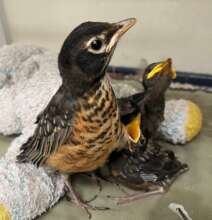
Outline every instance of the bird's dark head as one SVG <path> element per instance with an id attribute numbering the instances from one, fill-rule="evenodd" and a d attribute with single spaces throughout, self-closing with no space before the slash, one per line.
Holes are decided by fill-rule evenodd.
<path id="1" fill-rule="evenodd" d="M 81 24 L 72 31 L 69 35 L 64 42 L 61 50 L 59 56 L 58 62 L 61 76 L 62 76 L 63 82 L 71 83 L 72 82 L 77 86 L 82 86 L 84 89 L 86 86 L 91 86 L 103 76 L 112 56 L 117 43 L 123 34 L 133 26 L 136 22 L 136 18 L 130 18 L 116 23 L 94 22 L 86 22 Z"/>
<path id="2" fill-rule="evenodd" d="M 172 67 L 172 62 L 171 58 L 168 58 L 167 60 L 155 63 L 150 64 L 145 70 L 143 78 L 143 85 L 146 90 L 147 90 L 153 87 L 160 77 L 163 76 L 167 77 L 171 80 L 176 78 L 176 72 Z"/>

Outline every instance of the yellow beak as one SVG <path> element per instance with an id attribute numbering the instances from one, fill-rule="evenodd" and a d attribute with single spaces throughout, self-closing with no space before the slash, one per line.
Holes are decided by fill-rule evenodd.
<path id="1" fill-rule="evenodd" d="M 136 19 L 134 18 L 130 18 L 123 20 L 119 22 L 113 24 L 117 29 L 117 30 L 112 37 L 108 46 L 107 47 L 106 52 L 110 52 L 114 46 L 118 41 L 124 34 L 125 33 L 133 26 L 135 25 L 136 21 Z"/>
<path id="2" fill-rule="evenodd" d="M 171 78 L 174 79 L 176 78 L 176 72 L 173 68 L 172 70 L 172 61 L 171 58 L 168 58 L 168 59 L 163 62 L 162 62 L 154 67 L 150 73 L 148 73 L 147 78 L 148 80 L 152 78 L 157 74 L 164 70 L 166 68 L 170 68 L 171 70 L 169 73 L 171 74 Z"/>
<path id="3" fill-rule="evenodd" d="M 133 143 L 137 143 L 139 141 L 141 134 L 140 126 L 141 122 L 141 114 L 139 113 L 130 123 L 126 125 L 126 129 L 128 133 L 130 139 Z"/>

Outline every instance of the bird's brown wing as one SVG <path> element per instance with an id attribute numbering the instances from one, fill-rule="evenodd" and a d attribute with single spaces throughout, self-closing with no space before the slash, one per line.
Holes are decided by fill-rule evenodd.
<path id="1" fill-rule="evenodd" d="M 38 118 L 38 123 L 35 131 L 33 135 L 28 139 L 26 143 L 23 144 L 21 148 L 21 152 L 18 156 L 17 158 L 19 162 L 31 162 L 36 165 L 38 166 L 46 161 L 46 160 L 49 156 L 51 154 L 57 150 L 60 145 L 64 143 L 69 135 L 70 135 L 71 125 L 70 121 L 65 120 L 65 118 L 59 115 L 56 115 L 53 117 L 48 118 L 48 113 L 42 113 Z"/>
<path id="2" fill-rule="evenodd" d="M 51 105 L 39 115 L 36 122 L 37 126 L 34 133 L 21 147 L 21 153 L 17 157 L 18 162 L 30 162 L 38 166 L 44 163 L 49 156 L 51 154 L 57 151 L 58 147 L 64 143 L 70 135 L 71 129 L 72 114 L 68 111 L 63 109 L 62 111 L 58 111 L 58 109 L 53 105 Z"/>

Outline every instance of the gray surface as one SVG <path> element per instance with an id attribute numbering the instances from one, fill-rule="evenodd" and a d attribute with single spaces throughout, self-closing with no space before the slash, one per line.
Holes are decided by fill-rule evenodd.
<path id="1" fill-rule="evenodd" d="M 212 211 L 211 207 L 212 201 L 212 192 L 211 188 L 212 180 L 211 174 L 212 166 L 212 108 L 212 94 L 200 92 L 190 93 L 192 92 L 177 92 L 171 91 L 168 96 L 171 97 L 187 98 L 192 100 L 200 106 L 203 112 L 204 119 L 203 128 L 201 134 L 190 143 L 185 146 L 177 146 L 165 145 L 174 149 L 174 150 L 182 161 L 186 162 L 190 165 L 190 170 L 182 176 L 173 184 L 168 193 L 158 196 L 151 197 L 141 201 L 122 206 L 117 206 L 110 199 L 106 198 L 106 194 L 119 195 L 123 194 L 115 187 L 108 184 L 104 184 L 104 188 L 99 198 L 93 203 L 95 204 L 113 207 L 112 210 L 104 212 L 97 211 L 93 212 L 93 220 L 114 219 L 139 220 L 157 220 L 161 219 L 176 220 L 179 218 L 167 208 L 169 203 L 174 202 L 183 204 L 193 219 L 194 220 L 202 219 L 207 220 L 212 220 Z M 70 220 L 87 219 L 85 213 L 74 205 L 64 199 L 51 209 L 44 215 L 40 219 L 46 220 L 51 219 Z M 76 187 L 82 195 L 86 198 L 90 197 L 97 191 L 95 183 L 82 178 L 75 183 L 81 183 Z M 5 151 L 11 140 L 11 138 L 0 137 L 0 154 L 2 155 Z"/>

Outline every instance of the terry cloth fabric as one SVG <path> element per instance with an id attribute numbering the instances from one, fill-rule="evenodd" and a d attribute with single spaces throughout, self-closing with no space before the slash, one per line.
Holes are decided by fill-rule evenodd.
<path id="1" fill-rule="evenodd" d="M 0 51 L 0 101 L 1 105 L 0 118 L 0 133 L 7 135 L 21 133 L 25 127 L 33 122 L 38 114 L 48 102 L 61 84 L 61 79 L 58 72 L 57 65 L 57 59 L 55 55 L 42 48 L 30 45 L 15 44 L 10 46 L 4 46 Z"/>
<path id="2" fill-rule="evenodd" d="M 46 169 L 42 168 L 37 168 L 30 164 L 20 164 L 16 163 L 16 156 L 19 151 L 19 146 L 26 141 L 30 134 L 26 131 L 25 134 L 15 139 L 11 145 L 5 157 L 0 160 L 0 209 L 2 208 L 4 210 L 0 210 L 0 219 L 5 220 L 20 220 L 33 219 L 41 214 L 51 207 L 63 196 L 64 192 L 64 182 L 62 177 L 58 173 L 57 175 L 52 173 Z M 27 131 L 32 131 L 33 129 L 32 127 L 31 129 L 27 129 Z M 4 218 L 6 214 L 4 213 L 8 213 L 6 218 Z"/>
<path id="3" fill-rule="evenodd" d="M 9 219 L 19 220 L 32 219 L 41 214 L 50 207 L 54 205 L 64 193 L 64 182 L 60 175 L 53 174 L 43 168 L 38 169 L 32 165 L 28 164 L 19 164 L 15 163 L 15 158 L 19 151 L 19 147 L 23 144 L 34 131 L 34 122 L 37 115 L 49 101 L 60 85 L 61 81 L 57 69 L 56 56 L 44 49 L 30 45 L 25 45 L 17 44 L 10 46 L 4 46 L 0 51 L 0 101 L 1 105 L 0 116 L 0 132 L 6 135 L 24 133 L 20 137 L 16 138 L 10 147 L 5 157 L 0 160 L 0 217 L 7 215 L 4 213 L 9 213 Z"/>

